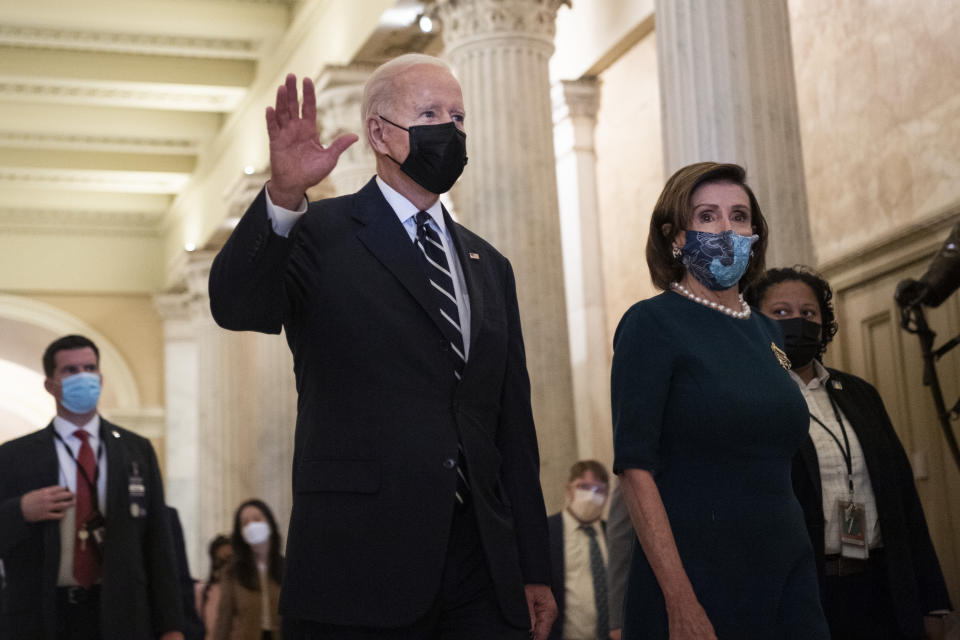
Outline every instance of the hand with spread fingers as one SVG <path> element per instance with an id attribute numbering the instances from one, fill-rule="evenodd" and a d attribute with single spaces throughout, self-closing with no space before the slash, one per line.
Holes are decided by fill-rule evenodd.
<path id="1" fill-rule="evenodd" d="M 60 520 L 67 509 L 75 505 L 74 494 L 64 487 L 57 485 L 50 486 L 28 492 L 21 497 L 21 509 L 24 519 L 28 522 L 37 522 L 47 520 Z"/>
<path id="2" fill-rule="evenodd" d="M 306 190 L 322 181 L 335 167 L 341 153 L 358 139 L 355 134 L 346 134 L 339 137 L 326 147 L 321 144 L 318 137 L 316 117 L 316 97 L 313 83 L 310 78 L 303 78 L 303 104 L 301 109 L 297 93 L 297 77 L 293 74 L 288 74 L 284 85 L 278 86 L 275 107 L 266 107 L 266 120 L 269 139 L 271 176 L 268 188 L 271 199 L 275 204 L 288 209 L 295 209 L 300 206 Z"/>

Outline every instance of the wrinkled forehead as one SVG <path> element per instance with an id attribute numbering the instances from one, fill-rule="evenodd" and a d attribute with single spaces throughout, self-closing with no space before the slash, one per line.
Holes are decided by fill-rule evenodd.
<path id="1" fill-rule="evenodd" d="M 459 83 L 450 71 L 443 67 L 429 64 L 422 64 L 413 66 L 393 78 L 391 94 L 397 106 L 410 106 L 435 102 L 448 107 L 455 106 L 462 109 L 463 104 L 462 91 Z"/>

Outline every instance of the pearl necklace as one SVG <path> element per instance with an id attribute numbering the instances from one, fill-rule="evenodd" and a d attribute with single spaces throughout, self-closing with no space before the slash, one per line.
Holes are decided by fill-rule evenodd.
<path id="1" fill-rule="evenodd" d="M 751 308 L 745 301 L 742 294 L 738 294 L 741 310 L 736 311 L 722 304 L 699 297 L 678 282 L 671 282 L 671 288 L 675 291 L 698 303 L 726 314 L 737 319 L 745 319 L 750 317 L 751 313 Z"/>

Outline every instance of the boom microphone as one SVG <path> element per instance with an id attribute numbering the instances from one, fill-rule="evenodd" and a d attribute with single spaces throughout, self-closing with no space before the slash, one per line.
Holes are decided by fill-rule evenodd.
<path id="1" fill-rule="evenodd" d="M 952 229 L 949 235 L 933 259 L 928 269 L 918 280 L 906 279 L 898 283 L 894 297 L 898 305 L 904 308 L 910 308 L 921 304 L 930 307 L 936 307 L 943 303 L 960 285 L 960 221 Z"/>

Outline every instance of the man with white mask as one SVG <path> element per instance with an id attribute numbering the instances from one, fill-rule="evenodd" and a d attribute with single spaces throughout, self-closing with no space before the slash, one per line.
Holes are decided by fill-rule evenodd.
<path id="1" fill-rule="evenodd" d="M 565 509 L 548 518 L 551 553 L 554 597 L 558 605 L 559 613 L 550 635 L 550 640 L 607 640 L 609 636 L 609 611 L 607 593 L 607 556 L 605 523 L 602 519 L 609 491 L 609 475 L 604 465 L 594 460 L 581 460 L 571 467 L 566 492 Z"/>

